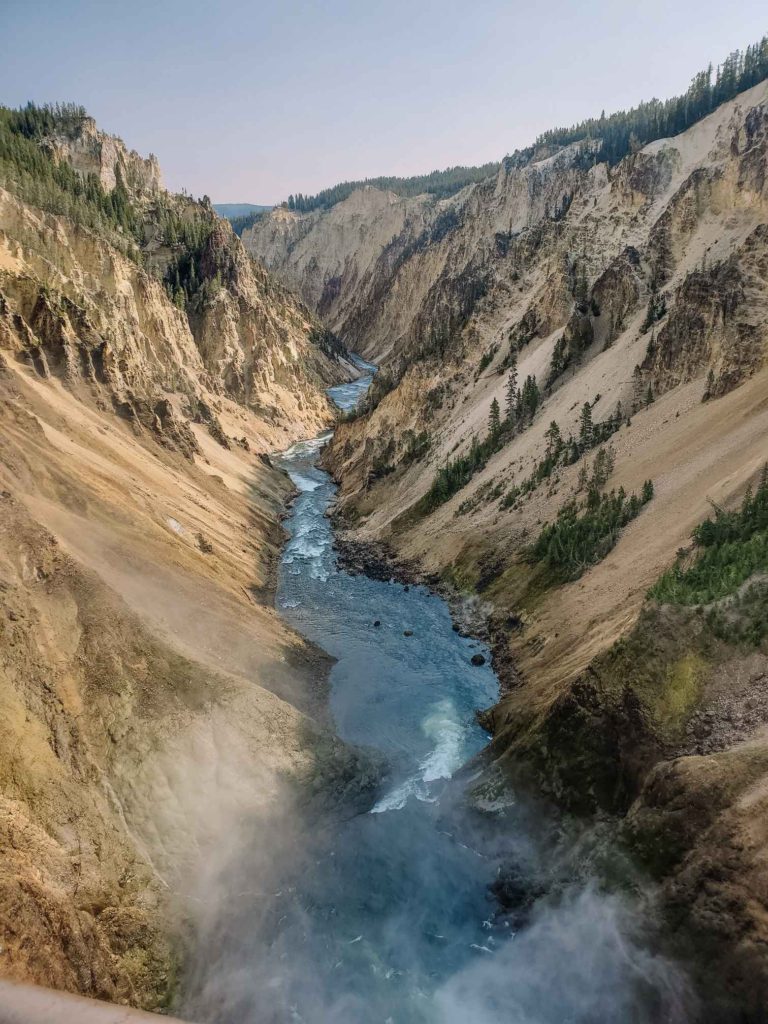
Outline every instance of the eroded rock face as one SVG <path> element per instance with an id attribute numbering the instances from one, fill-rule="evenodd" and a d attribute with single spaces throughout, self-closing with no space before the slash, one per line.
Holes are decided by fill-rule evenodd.
<path id="1" fill-rule="evenodd" d="M 712 371 L 712 380 L 707 392 L 712 398 L 727 393 L 761 368 L 765 363 L 768 314 L 761 299 L 768 291 L 768 225 L 760 224 L 745 240 L 742 246 L 725 261 L 710 268 L 704 267 L 688 274 L 672 293 L 669 313 L 649 347 L 642 368 L 658 393 L 700 376 L 705 368 Z"/>
<path id="2" fill-rule="evenodd" d="M 350 346 L 365 351 L 368 346 L 367 328 L 372 326 L 382 294 L 391 277 L 391 269 L 402 261 L 407 248 L 416 244 L 438 213 L 436 201 L 427 196 L 408 200 L 369 186 L 356 192 L 326 213 L 297 214 L 279 207 L 243 233 L 243 245 L 289 286 L 297 291 Z"/>
<path id="3" fill-rule="evenodd" d="M 227 223 L 216 224 L 193 251 L 200 287 L 192 302 L 172 302 L 164 275 L 186 249 L 163 235 L 162 211 L 208 217 L 188 200 L 162 193 L 159 170 L 86 121 L 75 135 L 47 141 L 82 174 L 95 173 L 107 190 L 121 178 L 144 229 L 145 253 L 136 259 L 114 230 L 99 231 L 38 209 L 0 188 L 0 847 L 0 968 L 10 976 L 156 1010 L 174 997 L 182 935 L 236 835 L 239 821 L 288 805 L 287 787 L 307 780 L 319 790 L 328 764 L 346 763 L 347 752 L 327 733 L 322 703 L 324 658 L 279 621 L 273 607 L 274 573 L 282 539 L 280 517 L 291 486 L 266 455 L 327 426 L 333 418 L 324 387 L 348 378 L 349 371 L 309 310 L 248 256 Z"/>
<path id="4" fill-rule="evenodd" d="M 151 1007 L 161 1004 L 172 982 L 174 956 L 161 919 L 162 885 L 128 831 L 118 826 L 121 804 L 111 782 L 110 762 L 121 757 L 125 768 L 141 747 L 153 742 L 141 726 L 142 706 L 158 681 L 157 699 L 173 691 L 170 666 L 140 624 L 126 613 L 95 577 L 89 577 L 63 552 L 52 536 L 34 523 L 24 507 L 7 493 L 0 501 L 0 553 L 4 583 L 0 636 L 0 689 L 3 708 L 0 831 L 4 853 L 0 870 L 0 903 L 4 907 L 2 934 L 6 972 L 56 987 Z"/>
<path id="5" fill-rule="evenodd" d="M 568 330 L 576 307 L 589 321 L 575 355 L 586 360 L 625 332 L 634 313 L 647 305 L 652 289 L 662 289 L 670 317 L 696 316 L 699 302 L 687 277 L 708 273 L 708 292 L 729 317 L 735 313 L 727 282 L 712 275 L 713 268 L 727 262 L 753 261 L 751 234 L 765 218 L 766 88 L 763 83 L 724 106 L 677 139 L 656 141 L 610 170 L 594 161 L 588 146 L 576 144 L 553 154 L 536 154 L 528 161 L 506 161 L 495 179 L 471 186 L 445 201 L 426 195 L 414 201 L 366 187 L 330 209 L 303 215 L 278 208 L 244 234 L 244 244 L 371 357 L 389 356 L 401 370 L 416 358 L 447 348 L 474 358 L 496 339 L 504 346 L 506 333 L 541 339 Z M 680 378 L 649 372 L 649 381 L 662 388 L 710 369 L 730 388 L 762 363 L 752 355 L 720 367 L 717 352 L 702 349 Z"/>
<path id="6" fill-rule="evenodd" d="M 766 783 L 764 669 L 752 671 L 742 650 L 713 643 L 696 614 L 647 616 L 646 593 L 714 504 L 731 508 L 754 483 L 768 455 L 768 314 L 767 83 L 745 92 L 675 139 L 659 140 L 608 170 L 578 146 L 505 163 L 497 177 L 440 202 L 425 198 L 415 222 L 380 251 L 364 291 L 333 266 L 304 258 L 310 248 L 319 254 L 331 216 L 338 232 L 345 206 L 303 217 L 291 214 L 295 245 L 271 248 L 269 218 L 257 226 L 248 243 L 301 288 L 312 277 L 309 302 L 329 286 L 330 308 L 372 358 L 384 357 L 373 401 L 362 415 L 340 425 L 324 459 L 340 483 L 339 517 L 353 541 L 385 545 L 401 562 L 490 604 L 494 659 L 506 693 L 485 718 L 495 734 L 491 751 L 496 766 L 527 764 L 554 797 L 578 812 L 627 815 L 626 835 L 661 879 L 673 926 L 700 950 L 703 975 L 722 969 L 722 984 L 712 1019 L 761 1021 L 765 998 L 766 838 L 759 822 Z M 652 478 L 656 494 L 608 555 L 573 582 L 553 587 L 526 557 L 526 549 L 569 498 L 584 499 L 578 462 L 533 480 L 547 453 L 553 420 L 563 438 L 578 437 L 585 404 L 595 422 L 620 424 L 607 441 L 615 461 L 604 488 L 638 492 Z M 488 435 L 492 402 L 505 409 L 508 372 L 515 359 L 519 383 L 535 375 L 543 398 L 530 426 L 516 433 L 448 499 L 426 508 L 421 502 L 440 469 Z M 349 237 L 344 262 L 356 268 L 356 242 Z"/>
<path id="7" fill-rule="evenodd" d="M 764 743 L 751 741 L 714 755 L 685 757 L 659 764 L 649 775 L 641 795 L 622 826 L 626 838 L 661 884 L 672 930 L 693 946 L 693 963 L 702 965 L 696 978 L 706 999 L 708 1018 L 719 1023 L 736 1020 L 761 1021 L 768 996 L 768 966 L 765 955 L 766 932 L 763 908 L 768 900 L 763 856 L 767 844 L 765 782 L 768 771 L 768 752 Z"/>
<path id="8" fill-rule="evenodd" d="M 618 416 L 626 425 L 610 440 L 617 453 L 615 481 L 629 489 L 643 485 L 637 473 L 680 472 L 680 485 L 694 491 L 685 468 L 698 444 L 686 422 L 711 433 L 710 449 L 695 456 L 712 470 L 724 447 L 739 451 L 738 431 L 749 433 L 748 451 L 731 481 L 712 473 L 707 483 L 734 493 L 754 471 L 759 431 L 733 422 L 730 411 L 742 402 L 695 410 L 702 398 L 720 400 L 763 372 L 768 352 L 768 259 L 765 125 L 768 89 L 764 82 L 723 106 L 678 138 L 656 141 L 609 170 L 576 144 L 555 154 L 534 154 L 529 162 L 508 161 L 496 177 L 439 203 L 426 198 L 420 212 L 428 222 L 415 245 L 397 237 L 377 262 L 377 300 L 358 313 L 351 308 L 345 323 L 358 323 L 368 353 L 386 353 L 371 413 L 339 427 L 326 459 L 341 481 L 341 510 L 352 518 L 370 516 L 363 532 L 402 545 L 407 555 L 418 554 L 433 572 L 471 563 L 470 576 L 488 578 L 480 563 L 495 554 L 497 579 L 512 571 L 517 551 L 573 492 L 572 472 L 566 467 L 555 482 L 511 508 L 499 502 L 513 485 L 522 485 L 546 452 L 545 432 L 554 420 L 562 436 L 578 436 L 580 412 L 588 402 L 595 422 Z M 484 438 L 493 399 L 505 410 L 508 369 L 515 359 L 519 384 L 534 375 L 544 398 L 531 427 L 504 446 L 456 496 L 430 516 L 407 518 L 443 463 L 467 452 L 473 437 Z M 280 273 L 302 274 L 301 249 L 269 253 L 268 218 L 250 239 Z M 341 204 L 326 213 L 291 217 L 318 248 L 329 217 L 344 218 Z M 653 568 L 660 571 L 695 520 L 669 506 L 676 529 Z M 757 417 L 760 386 L 744 400 Z M 693 498 L 701 516 L 708 509 L 702 487 Z M 357 293 L 340 289 L 337 310 Z M 620 588 L 637 603 L 641 585 Z M 642 582 L 653 578 L 638 566 Z M 665 395 L 664 409 L 651 405 Z"/>
<path id="9" fill-rule="evenodd" d="M 157 158 L 152 154 L 147 158 L 143 158 L 135 151 L 128 149 L 120 138 L 105 133 L 99 130 L 94 119 L 87 116 L 73 133 L 60 135 L 51 140 L 50 145 L 59 158 L 68 160 L 75 169 L 83 175 L 94 174 L 109 192 L 115 187 L 119 175 L 129 189 L 142 192 L 155 192 L 163 189 L 161 170 Z"/>
<path id="10" fill-rule="evenodd" d="M 124 409 L 141 402 L 157 403 L 165 393 L 213 395 L 214 404 L 228 399 L 243 407 L 260 409 L 268 430 L 286 428 L 296 439 L 330 421 L 330 408 L 322 390 L 347 372 L 310 340 L 317 323 L 309 313 L 246 256 L 227 224 L 212 233 L 202 257 L 214 276 L 221 268 L 226 272 L 212 297 L 188 316 L 169 301 L 163 285 L 97 235 L 27 207 L 8 193 L 0 190 L 0 241 L 7 255 L 0 268 L 0 346 L 26 360 L 42 376 L 60 379 L 70 387 L 87 384 L 90 394 Z"/>

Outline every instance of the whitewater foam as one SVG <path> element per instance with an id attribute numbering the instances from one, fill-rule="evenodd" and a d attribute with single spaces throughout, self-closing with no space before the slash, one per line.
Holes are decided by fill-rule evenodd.
<path id="1" fill-rule="evenodd" d="M 313 492 L 318 489 L 323 485 L 323 481 L 314 479 L 303 474 L 292 470 L 288 470 L 288 474 L 291 480 L 298 489 L 303 492 Z"/>
<path id="2" fill-rule="evenodd" d="M 434 802 L 434 798 L 430 798 L 427 788 L 421 779 L 415 776 L 406 780 L 379 800 L 371 809 L 369 813 L 376 814 L 403 809 L 411 796 L 424 802 Z"/>
<path id="3" fill-rule="evenodd" d="M 329 549 L 330 544 L 326 537 L 315 535 L 311 531 L 291 539 L 287 549 L 286 561 L 292 561 L 291 556 L 305 558 L 310 560 L 319 557 Z"/>
<path id="4" fill-rule="evenodd" d="M 428 783 L 442 779 L 449 779 L 464 761 L 463 752 L 464 730 L 458 721 L 456 709 L 452 701 L 447 699 L 440 702 L 424 722 L 422 727 L 425 734 L 436 743 L 435 748 L 420 764 L 423 781 Z"/>
<path id="5" fill-rule="evenodd" d="M 314 438 L 306 440 L 299 441 L 295 443 L 283 453 L 282 458 L 284 460 L 298 459 L 308 457 L 313 455 L 320 451 L 328 442 L 332 436 L 333 431 L 327 431 Z"/>
<path id="6" fill-rule="evenodd" d="M 419 764 L 419 773 L 408 778 L 379 800 L 371 809 L 371 814 L 403 809 L 411 796 L 423 802 L 435 802 L 438 798 L 431 793 L 430 784 L 451 778 L 453 774 L 463 763 L 465 733 L 458 721 L 456 709 L 452 701 L 446 699 L 437 703 L 422 724 L 422 732 L 436 744 L 430 752 Z"/>

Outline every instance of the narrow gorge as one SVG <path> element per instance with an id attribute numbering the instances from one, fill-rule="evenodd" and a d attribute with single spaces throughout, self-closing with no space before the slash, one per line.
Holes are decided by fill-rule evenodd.
<path id="1" fill-rule="evenodd" d="M 345 184 L 223 219 L 208 200 L 166 190 L 157 159 L 140 157 L 73 103 L 0 110 L 0 975 L 205 1024 L 464 1024 L 695 1024 L 761 1024 L 768 1000 L 768 38 L 675 98 L 551 131 L 494 165 Z"/>
<path id="2" fill-rule="evenodd" d="M 764 935 L 765 622 L 761 556 L 727 570 L 737 535 L 762 545 L 766 497 L 766 341 L 768 337 L 767 199 L 768 92 L 764 81 L 725 101 L 674 138 L 659 138 L 611 164 L 591 138 L 557 141 L 555 133 L 503 162 L 496 176 L 448 196 L 403 196 L 368 185 L 309 211 L 278 208 L 243 231 L 244 244 L 380 369 L 367 401 L 339 426 L 323 460 L 340 484 L 336 519 L 358 564 L 436 587 L 456 601 L 474 601 L 485 613 L 503 696 L 482 720 L 493 736 L 485 772 L 534 787 L 576 816 L 610 815 L 623 846 L 655 883 L 668 934 L 704 994 L 707 1020 L 761 1019 L 766 991 Z"/>
<path id="3" fill-rule="evenodd" d="M 184 1007 L 191 1019 L 230 1024 L 245 1020 L 282 1021 L 288 1007 L 294 1020 L 341 1022 L 393 1019 L 401 1022 L 534 1020 L 542 1024 L 609 1019 L 684 1022 L 696 1003 L 684 970 L 665 954 L 650 889 L 618 849 L 611 833 L 564 822 L 533 791 L 507 790 L 499 777 L 485 778 L 482 764 L 488 737 L 477 723 L 476 713 L 498 699 L 498 682 L 487 664 L 488 648 L 452 625 L 447 603 L 424 586 L 347 570 L 336 550 L 327 510 L 336 489 L 317 461 L 331 437 L 325 433 L 291 446 L 279 461 L 298 490 L 287 525 L 289 537 L 283 556 L 276 603 L 293 628 L 331 654 L 329 708 L 338 736 L 370 759 L 362 771 L 322 782 L 320 793 L 287 795 L 289 810 L 253 819 L 216 876 L 211 912 L 195 942 Z M 358 360 L 363 376 L 329 391 L 344 412 L 352 410 L 370 384 L 372 366 Z"/>

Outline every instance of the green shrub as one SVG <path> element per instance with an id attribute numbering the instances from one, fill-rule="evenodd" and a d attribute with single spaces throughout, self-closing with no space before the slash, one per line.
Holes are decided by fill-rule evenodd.
<path id="1" fill-rule="evenodd" d="M 714 516 L 709 517 L 696 527 L 692 536 L 696 546 L 696 557 L 690 566 L 684 567 L 680 558 L 675 566 L 663 574 L 649 592 L 649 596 L 663 603 L 687 605 L 706 604 L 734 594 L 753 574 L 768 571 L 768 466 L 764 470 L 756 493 L 747 492 L 739 509 L 729 512 L 715 506 Z"/>
<path id="2" fill-rule="evenodd" d="M 653 497 L 653 484 L 646 480 L 640 498 L 634 493 L 628 497 L 623 489 L 605 494 L 594 488 L 590 490 L 586 502 L 580 506 L 574 499 L 564 505 L 554 522 L 544 526 L 529 553 L 532 561 L 545 563 L 559 581 L 576 580 L 588 568 L 603 559 L 615 545 L 622 529 L 638 515 L 643 505 Z"/>

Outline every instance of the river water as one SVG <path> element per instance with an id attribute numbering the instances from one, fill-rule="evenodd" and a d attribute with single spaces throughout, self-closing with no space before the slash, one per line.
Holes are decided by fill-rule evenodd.
<path id="1" fill-rule="evenodd" d="M 233 956 L 217 1007 L 203 1001 L 203 1019 L 229 1024 L 498 1024 L 653 1024 L 686 1021 L 686 986 L 678 970 L 654 952 L 635 898 L 608 893 L 583 873 L 574 881 L 573 859 L 564 865 L 550 834 L 555 826 L 513 803 L 485 816 L 465 811 L 461 796 L 468 774 L 458 770 L 489 741 L 474 716 L 498 697 L 498 683 L 490 667 L 470 664 L 474 653 L 490 654 L 482 645 L 455 633 L 446 603 L 423 588 L 353 576 L 338 568 L 328 510 L 336 492 L 332 480 L 316 463 L 329 434 L 293 445 L 279 460 L 299 491 L 286 524 L 289 536 L 282 559 L 277 604 L 290 624 L 336 658 L 330 674 L 330 705 L 336 732 L 346 742 L 373 750 L 386 766 L 385 778 L 367 805 L 327 828 L 315 821 L 282 836 L 269 864 L 269 895 L 276 909 L 261 917 L 246 900 L 230 915 L 220 955 Z M 502 917 L 488 889 L 512 857 L 527 887 L 542 883 L 549 894 L 520 929 L 514 915 Z M 360 378 L 328 392 L 341 409 L 352 408 L 370 384 L 374 367 L 359 360 Z M 264 862 L 254 844 L 251 851 L 253 876 L 264 872 Z M 483 818 L 503 819 L 492 828 Z"/>
<path id="2" fill-rule="evenodd" d="M 330 675 L 331 707 L 336 730 L 343 740 L 377 750 L 385 759 L 390 774 L 370 812 L 354 816 L 337 836 L 307 887 L 305 900 L 312 908 L 311 928 L 319 959 L 315 969 L 330 980 L 333 1001 L 348 996 L 364 999 L 371 1022 L 423 1020 L 423 1003 L 439 981 L 494 942 L 487 928 L 492 909 L 487 890 L 494 867 L 456 837 L 441 819 L 441 797 L 451 776 L 488 741 L 475 720 L 475 711 L 492 703 L 498 696 L 498 683 L 490 667 L 471 666 L 472 654 L 490 652 L 454 632 L 446 603 L 422 587 L 388 583 L 339 570 L 327 510 L 336 489 L 329 476 L 315 464 L 327 436 L 294 445 L 280 460 L 299 492 L 286 525 L 290 536 L 283 557 L 277 604 L 292 626 L 337 658 Z M 354 406 L 370 382 L 370 365 L 359 380 L 330 390 L 331 397 L 343 410 Z M 306 1008 L 299 1011 L 308 1022 L 314 1019 Z"/>

